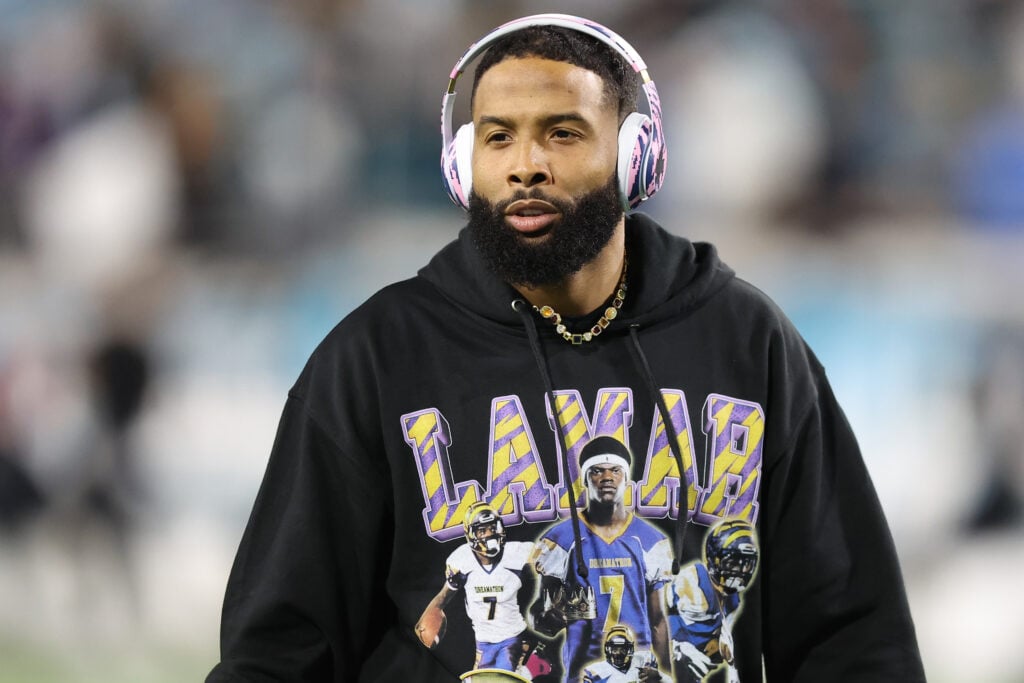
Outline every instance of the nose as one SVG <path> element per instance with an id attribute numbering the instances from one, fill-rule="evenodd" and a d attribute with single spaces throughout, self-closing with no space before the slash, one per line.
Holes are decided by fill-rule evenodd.
<path id="1" fill-rule="evenodd" d="M 508 177 L 509 184 L 514 187 L 529 188 L 538 185 L 550 183 L 551 175 L 541 146 L 532 141 L 524 141 L 518 148 L 513 165 Z"/>

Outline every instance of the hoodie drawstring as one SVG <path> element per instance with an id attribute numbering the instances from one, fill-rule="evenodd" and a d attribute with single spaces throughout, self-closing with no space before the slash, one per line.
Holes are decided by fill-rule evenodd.
<path id="1" fill-rule="evenodd" d="M 644 376 L 651 399 L 657 407 L 662 419 L 670 449 L 673 453 L 680 477 L 679 508 L 675 530 L 675 555 L 673 559 L 672 574 L 678 574 L 680 567 L 689 515 L 689 483 L 678 443 L 677 435 L 662 393 L 658 389 L 649 364 L 640 344 L 638 334 L 639 324 L 631 324 L 629 328 L 634 359 Z"/>
<path id="2" fill-rule="evenodd" d="M 585 581 L 588 576 L 588 569 L 583 554 L 579 517 L 576 505 L 576 498 L 573 483 L 568 474 L 568 449 L 562 424 L 558 414 L 557 405 L 546 359 L 539 338 L 535 323 L 528 304 L 523 299 L 517 299 L 512 302 L 512 307 L 523 319 L 535 361 L 543 379 L 545 389 L 556 424 L 562 450 L 562 477 L 569 493 L 569 507 L 575 544 L 577 572 Z"/>

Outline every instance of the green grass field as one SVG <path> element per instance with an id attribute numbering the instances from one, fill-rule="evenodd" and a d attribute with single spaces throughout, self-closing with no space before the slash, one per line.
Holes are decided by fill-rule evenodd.
<path id="1" fill-rule="evenodd" d="M 215 653 L 186 652 L 169 648 L 154 647 L 134 652 L 106 647 L 73 654 L 46 649 L 37 644 L 22 643 L 10 638 L 0 641 L 0 683 L 176 683 L 201 682 L 214 662 Z"/>

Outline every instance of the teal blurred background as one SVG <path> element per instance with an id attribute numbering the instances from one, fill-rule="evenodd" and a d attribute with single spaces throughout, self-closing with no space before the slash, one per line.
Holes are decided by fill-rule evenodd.
<path id="1" fill-rule="evenodd" d="M 467 0 L 0 0 L 0 683 L 200 681 L 216 660 L 220 603 L 227 574 L 265 464 L 285 394 L 311 350 L 336 321 L 383 284 L 413 274 L 461 226 L 462 214 L 447 202 L 438 174 L 440 97 L 450 68 L 470 43 L 504 20 L 541 11 L 575 12 L 607 24 L 638 47 L 661 91 L 669 151 L 667 185 L 644 209 L 676 233 L 717 243 L 724 259 L 783 306 L 821 357 L 859 438 L 897 541 L 930 681 L 1024 682 L 1024 593 L 1013 578 L 1024 558 L 1024 14 L 1021 2 L 989 0 L 860 0 L 471 2 Z"/>

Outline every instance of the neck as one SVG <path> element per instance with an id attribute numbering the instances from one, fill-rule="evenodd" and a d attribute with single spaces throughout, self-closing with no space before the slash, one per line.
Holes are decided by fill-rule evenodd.
<path id="1" fill-rule="evenodd" d="M 623 217 L 617 226 L 609 242 L 595 258 L 578 271 L 557 284 L 529 287 L 512 283 L 513 287 L 528 301 L 535 306 L 549 305 L 559 313 L 566 316 L 581 316 L 590 313 L 603 304 L 614 291 L 621 275 L 625 253 L 625 218 Z"/>

